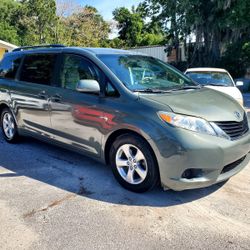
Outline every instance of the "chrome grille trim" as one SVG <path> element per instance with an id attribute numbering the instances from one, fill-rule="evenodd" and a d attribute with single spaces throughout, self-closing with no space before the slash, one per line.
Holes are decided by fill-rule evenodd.
<path id="1" fill-rule="evenodd" d="M 249 131 L 248 121 L 247 118 L 246 114 L 244 114 L 243 120 L 239 122 L 232 121 L 228 121 L 214 122 L 217 126 L 225 132 L 231 139 L 231 140 L 235 140 L 241 137 Z"/>

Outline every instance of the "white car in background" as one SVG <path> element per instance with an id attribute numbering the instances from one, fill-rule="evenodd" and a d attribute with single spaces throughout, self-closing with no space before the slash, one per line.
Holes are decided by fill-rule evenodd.
<path id="1" fill-rule="evenodd" d="M 229 72 L 224 69 L 214 68 L 190 68 L 186 70 L 185 74 L 197 83 L 204 86 L 224 93 L 229 95 L 235 99 L 243 106 L 243 97 L 240 91 L 236 86 L 242 86 L 243 82 L 242 81 L 238 81 L 235 83 Z"/>

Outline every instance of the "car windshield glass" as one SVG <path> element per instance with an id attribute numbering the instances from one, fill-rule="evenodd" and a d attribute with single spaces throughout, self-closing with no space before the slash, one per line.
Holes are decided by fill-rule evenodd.
<path id="1" fill-rule="evenodd" d="M 120 55 L 116 54 L 114 55 L 98 55 L 102 62 L 107 65 L 116 76 L 124 83 L 126 87 L 133 91 L 139 91 L 160 93 L 160 91 L 183 88 L 188 86 L 192 87 L 197 85 L 193 81 L 169 65 L 157 59 L 151 57 L 139 55 Z"/>
<path id="2" fill-rule="evenodd" d="M 222 86 L 234 86 L 234 85 L 228 73 L 224 72 L 188 72 L 187 74 L 191 79 L 199 84 L 204 85 L 210 85 L 217 86 L 215 85 Z"/>

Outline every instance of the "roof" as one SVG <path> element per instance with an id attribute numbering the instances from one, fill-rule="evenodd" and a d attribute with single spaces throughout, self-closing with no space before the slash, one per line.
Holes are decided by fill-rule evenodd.
<path id="1" fill-rule="evenodd" d="M 225 69 L 217 68 L 201 67 L 197 68 L 190 68 L 186 70 L 186 74 L 188 72 L 222 72 L 226 73 L 227 71 Z"/>
<path id="2" fill-rule="evenodd" d="M 118 49 L 108 48 L 79 48 L 81 49 L 89 51 L 95 54 L 133 54 L 135 53 L 127 50 Z"/>
<path id="3" fill-rule="evenodd" d="M 13 44 L 6 42 L 2 40 L 0 40 L 0 47 L 1 47 L 5 48 L 9 50 L 13 50 L 13 49 L 17 48 L 17 46 Z"/>
<path id="4" fill-rule="evenodd" d="M 113 54 L 128 54 L 126 55 L 138 54 L 142 55 L 142 53 L 125 50 L 119 49 L 108 48 L 104 48 L 78 47 L 69 47 L 61 45 L 40 45 L 36 46 L 27 46 L 18 48 L 13 51 L 13 52 L 22 53 L 29 53 L 45 51 L 56 51 L 58 50 L 63 51 L 61 50 L 72 51 L 70 50 L 76 51 L 76 50 L 80 52 L 80 51 L 89 53 L 97 55 L 101 55 L 108 54 L 108 55 Z"/>

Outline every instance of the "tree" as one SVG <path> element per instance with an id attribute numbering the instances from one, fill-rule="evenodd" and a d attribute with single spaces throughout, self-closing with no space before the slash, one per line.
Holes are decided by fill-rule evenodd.
<path id="1" fill-rule="evenodd" d="M 178 48 L 180 42 L 183 41 L 185 43 L 191 36 L 195 41 L 194 46 L 190 55 L 189 60 L 190 64 L 198 63 L 200 66 L 205 65 L 218 65 L 220 61 L 221 56 L 228 45 L 240 39 L 244 36 L 249 38 L 249 18 L 250 4 L 249 0 L 144 0 L 144 9 L 148 16 L 158 21 L 165 32 L 169 33 L 168 40 L 169 45 Z"/>
<path id="2" fill-rule="evenodd" d="M 227 46 L 227 47 L 221 58 L 220 66 L 227 69 L 233 76 L 234 78 L 238 78 L 244 76 L 246 72 L 246 69 L 250 68 L 250 42 L 245 42 L 244 40 L 240 40 L 238 41 L 233 43 Z"/>
<path id="3" fill-rule="evenodd" d="M 203 52 L 198 60 L 194 59 L 204 64 L 218 65 L 222 54 L 225 49 L 228 45 L 237 41 L 242 38 L 242 32 L 244 32 L 246 28 L 246 19 L 248 15 L 244 10 L 242 13 L 242 7 L 245 6 L 244 8 L 249 11 L 249 1 L 243 0 L 226 0 L 208 1 L 202 0 L 204 1 L 193 1 L 193 6 L 188 8 L 188 3 L 186 3 L 186 10 L 187 8 L 186 19 L 187 25 L 193 27 L 193 31 L 196 36 L 196 47 L 203 49 Z M 201 62 L 201 57 L 205 58 L 205 61 Z M 204 46 L 198 45 L 203 43 L 204 41 Z"/>
<path id="4" fill-rule="evenodd" d="M 20 0 L 21 6 L 18 12 L 19 19 L 18 24 L 18 33 L 22 40 L 22 45 L 29 44 L 29 45 L 36 44 L 51 43 L 55 41 L 55 30 L 57 18 L 56 13 L 56 6 L 54 0 Z"/>
<path id="5" fill-rule="evenodd" d="M 146 16 L 141 5 L 136 9 L 132 6 L 132 11 L 124 7 L 118 8 L 113 11 L 114 20 L 117 21 L 117 26 L 119 30 L 119 39 L 125 42 L 127 47 L 133 47 L 141 45 L 149 45 L 158 44 L 162 43 L 163 39 L 163 34 L 160 29 L 156 30 L 156 26 L 151 26 L 150 24 L 146 24 L 144 19 Z"/>
<path id="6" fill-rule="evenodd" d="M 19 5 L 16 1 L 12 0 L 1 0 L 0 5 L 0 39 L 11 43 L 18 44 L 19 44 L 19 38 L 17 33 L 17 29 L 15 25 L 15 13 Z"/>
<path id="7" fill-rule="evenodd" d="M 117 37 L 112 39 L 111 39 L 107 41 L 106 46 L 103 47 L 119 48 L 117 49 L 125 48 L 127 46 L 124 40 L 121 39 Z"/>
<path id="8" fill-rule="evenodd" d="M 61 23 L 63 24 L 64 30 L 61 34 L 60 42 L 68 45 L 79 46 L 99 46 L 103 43 L 108 39 L 109 29 L 109 24 L 103 20 L 103 18 L 94 7 L 86 6 L 79 9 L 71 15 L 61 18 Z"/>
<path id="9" fill-rule="evenodd" d="M 140 7 L 144 9 L 144 13 L 151 19 L 150 24 L 154 26 L 159 27 L 159 29 L 165 33 L 164 39 L 165 37 L 164 43 L 169 45 L 166 48 L 169 53 L 172 49 L 176 49 L 177 52 L 181 41 L 183 41 L 186 34 L 186 28 L 184 16 L 185 10 L 183 2 L 187 0 L 145 0 Z M 179 61 L 179 55 L 180 54 L 176 53 L 176 60 Z"/>
<path id="10" fill-rule="evenodd" d="M 118 8 L 113 11 L 114 20 L 118 22 L 119 36 L 120 39 L 126 41 L 127 46 L 132 47 L 137 45 L 140 44 L 142 37 L 141 37 L 144 24 L 141 16 L 137 13 L 131 13 L 127 8 L 123 7 L 119 8 Z"/>

